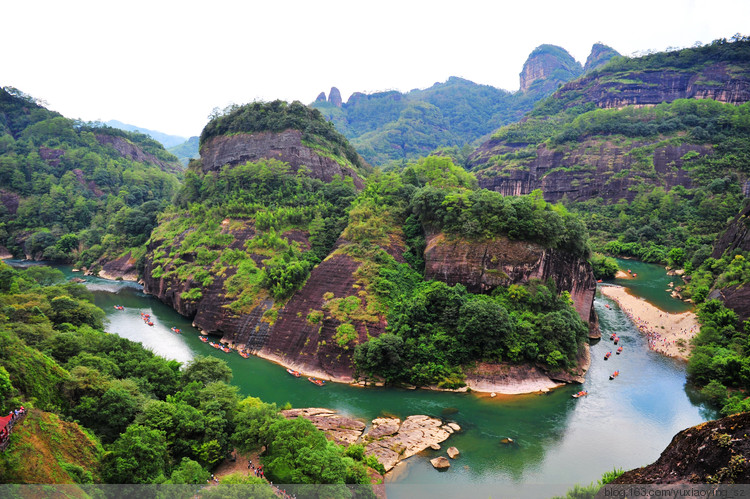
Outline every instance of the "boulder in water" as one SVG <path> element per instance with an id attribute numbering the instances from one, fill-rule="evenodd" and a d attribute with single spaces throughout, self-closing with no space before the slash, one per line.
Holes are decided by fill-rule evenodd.
<path id="1" fill-rule="evenodd" d="M 448 459 L 444 456 L 440 456 L 440 457 L 435 458 L 430 461 L 434 468 L 441 470 L 446 469 L 450 467 L 450 463 Z"/>
<path id="2" fill-rule="evenodd" d="M 448 456 L 452 459 L 455 459 L 459 454 L 459 452 L 457 448 L 455 447 L 450 447 L 447 451 Z"/>

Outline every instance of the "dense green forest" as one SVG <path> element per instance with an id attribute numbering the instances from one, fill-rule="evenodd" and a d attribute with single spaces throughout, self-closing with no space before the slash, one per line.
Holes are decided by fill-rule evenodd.
<path id="1" fill-rule="evenodd" d="M 555 89 L 533 89 L 527 93 L 513 93 L 486 85 L 482 85 L 457 77 L 451 77 L 446 82 L 436 83 L 427 89 L 413 90 L 404 94 L 395 91 L 381 92 L 370 94 L 355 94 L 340 108 L 329 102 L 315 102 L 310 105 L 316 108 L 340 130 L 367 161 L 375 165 L 385 165 L 392 161 L 411 160 L 424 156 L 441 147 L 462 146 L 470 144 L 503 125 L 517 121 L 540 99 L 548 95 Z"/>
<path id="2" fill-rule="evenodd" d="M 68 119 L 37 105 L 34 99 L 15 89 L 0 89 L 0 244 L 16 256 L 70 262 L 80 266 L 93 267 L 102 257 L 115 258 L 133 248 L 137 255 L 156 223 L 156 214 L 166 207 L 179 184 L 176 159 L 157 142 L 145 135 Z M 121 153 L 112 146 L 116 141 L 137 150 L 150 159 L 140 162 Z"/>
<path id="3" fill-rule="evenodd" d="M 420 386 L 435 384 L 449 388 L 463 386 L 463 367 L 478 361 L 536 362 L 552 370 L 576 367 L 579 348 L 587 336 L 587 328 L 577 315 L 566 293 L 558 294 L 553 283 L 534 282 L 497 289 L 493 296 L 470 294 L 462 285 L 450 286 L 440 281 L 424 281 L 423 270 L 424 231 L 428 227 L 443 231 L 450 236 L 478 242 L 503 236 L 565 249 L 583 255 L 587 250 L 585 228 L 561 207 L 548 204 L 537 195 L 511 199 L 486 190 L 476 190 L 476 180 L 445 157 L 431 156 L 412 163 L 400 174 L 388 173 L 371 178 L 366 189 L 354 200 L 349 223 L 341 237 L 348 243 L 336 249 L 362 262 L 360 277 L 374 303 L 373 309 L 387 315 L 387 333 L 356 346 L 354 361 L 359 375 L 368 379 L 381 379 L 389 383 L 402 382 Z M 400 234 L 406 243 L 405 258 L 409 264 L 399 264 L 386 250 L 390 242 L 389 234 Z M 487 213 L 469 232 L 459 229 L 467 217 L 472 217 L 472 209 Z M 535 224 L 544 221 L 546 233 L 543 239 L 534 230 Z M 516 223 L 504 224 L 498 221 L 506 216 Z"/>
<path id="4" fill-rule="evenodd" d="M 27 409 L 53 412 L 65 421 L 75 421 L 92 432 L 93 438 L 103 446 L 97 461 L 88 470 L 75 463 L 65 463 L 78 483 L 130 483 L 205 484 L 212 470 L 235 447 L 243 451 L 267 450 L 261 459 L 269 479 L 278 483 L 338 484 L 338 488 L 322 490 L 321 495 L 334 490 L 342 497 L 351 497 L 346 484 L 368 484 L 367 489 L 357 488 L 357 497 L 372 497 L 367 467 L 383 468 L 371 457 L 364 456 L 360 445 L 344 448 L 331 442 L 306 419 L 286 420 L 277 407 L 254 398 L 238 396 L 237 388 L 229 384 L 233 374 L 224 361 L 210 357 L 197 357 L 185 365 L 158 357 L 135 342 L 101 331 L 104 312 L 93 305 L 91 293 L 82 285 L 66 283 L 61 271 L 39 266 L 22 271 L 0 264 L 0 410 L 7 411 L 24 404 Z M 0 456 L 1 481 L 17 480 L 24 475 L 24 463 L 17 458 L 19 436 L 14 432 L 10 448 Z M 248 476 L 237 483 L 266 483 Z"/>
<path id="5" fill-rule="evenodd" d="M 722 414 L 727 415 L 750 410 L 750 398 L 746 395 L 750 387 L 750 343 L 748 335 L 750 334 L 750 320 L 740 323 L 737 314 L 723 305 L 719 300 L 709 300 L 697 309 L 702 329 L 693 341 L 695 348 L 691 355 L 688 366 L 688 375 L 691 380 L 703 387 L 703 393 L 710 397 L 714 403 L 721 407 Z"/>

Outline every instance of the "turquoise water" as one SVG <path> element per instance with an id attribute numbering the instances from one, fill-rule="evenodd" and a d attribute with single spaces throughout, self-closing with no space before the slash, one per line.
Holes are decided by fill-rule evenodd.
<path id="1" fill-rule="evenodd" d="M 630 270 L 638 277 L 627 279 L 615 279 L 606 281 L 615 284 L 621 285 L 628 288 L 632 294 L 643 298 L 666 312 L 675 313 L 683 312 L 692 309 L 691 304 L 672 298 L 667 289 L 671 290 L 669 283 L 679 286 L 685 284 L 680 276 L 667 276 L 664 268 L 657 265 L 626 259 L 616 259 L 618 264 L 624 271 Z"/>
<path id="2" fill-rule="evenodd" d="M 292 378 L 282 367 L 258 358 L 243 359 L 236 353 L 225 354 L 201 342 L 190 322 L 157 300 L 144 294 L 139 285 L 87 277 L 87 286 L 94 292 L 96 303 L 106 311 L 109 322 L 106 330 L 142 343 L 160 355 L 185 362 L 197 355 L 212 355 L 227 360 L 234 373 L 233 382 L 242 393 L 280 404 L 289 402 L 295 407 L 327 407 L 364 420 L 387 414 L 403 417 L 414 414 L 426 414 L 457 422 L 463 429 L 444 443 L 444 447 L 455 446 L 461 453 L 445 473 L 434 470 L 428 460 L 442 454 L 431 450 L 411 458 L 388 475 L 385 486 L 389 498 L 441 497 L 548 497 L 565 492 L 574 483 L 588 484 L 614 468 L 630 469 L 652 463 L 678 431 L 716 416 L 686 383 L 684 363 L 650 352 L 644 339 L 614 302 L 598 295 L 595 302 L 604 338 L 616 331 L 625 350 L 604 362 L 603 355 L 614 348 L 608 339 L 592 344 L 592 364 L 584 384 L 564 387 L 547 394 L 490 397 L 471 394 L 385 388 L 366 389 L 332 383 L 318 388 L 303 378 Z M 666 289 L 669 278 L 663 270 L 628 261 L 639 275 L 658 282 L 637 289 Z M 143 323 L 139 312 L 151 313 L 156 323 L 152 328 Z M 570 397 L 583 387 L 591 395 L 577 400 Z M 657 305 L 673 300 L 664 290 Z M 506 436 L 516 440 L 517 446 L 500 444 Z M 622 374 L 611 382 L 608 375 L 616 369 Z M 113 309 L 115 303 L 127 307 L 123 312 Z M 169 330 L 174 326 L 184 331 L 178 335 Z"/>

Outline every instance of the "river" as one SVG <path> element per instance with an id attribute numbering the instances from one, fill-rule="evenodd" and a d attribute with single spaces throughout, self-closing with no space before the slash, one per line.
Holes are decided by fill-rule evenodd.
<path id="1" fill-rule="evenodd" d="M 227 355 L 201 342 L 190 322 L 151 296 L 145 295 L 138 284 L 86 277 L 88 288 L 94 292 L 96 304 L 107 312 L 108 331 L 141 343 L 162 356 L 186 362 L 196 355 L 212 355 L 226 360 L 234 373 L 233 382 L 242 393 L 281 405 L 289 401 L 294 407 L 326 407 L 366 421 L 385 414 L 403 417 L 414 414 L 425 414 L 456 422 L 463 428 L 442 445 L 457 447 L 461 454 L 444 473 L 434 470 L 428 460 L 446 452 L 428 450 L 394 469 L 385 479 L 388 499 L 428 497 L 548 497 L 562 494 L 575 483 L 588 484 L 615 468 L 630 469 L 652 463 L 678 431 L 718 416 L 686 382 L 685 364 L 649 351 L 646 341 L 615 303 L 597 294 L 595 305 L 604 339 L 616 331 L 625 350 L 604 362 L 603 355 L 612 347 L 608 338 L 591 344 L 592 364 L 583 387 L 590 395 L 576 400 L 570 396 L 582 388 L 578 384 L 543 394 L 489 397 L 472 394 L 386 388 L 361 388 L 328 382 L 323 388 L 288 375 L 282 367 L 259 358 L 242 359 L 235 351 Z M 619 282 L 663 309 L 676 312 L 686 310 L 687 305 L 671 298 L 665 290 L 672 278 L 659 266 L 632 261 L 619 262 L 638 274 L 638 279 Z M 153 328 L 145 325 L 139 312 L 149 312 L 155 320 Z M 617 369 L 623 374 L 611 382 L 608 375 Z M 506 437 L 517 442 L 511 446 L 500 443 Z M 183 331 L 177 335 L 169 329 L 174 326 Z M 114 304 L 124 305 L 125 310 L 114 310 Z M 62 266 L 68 276 L 75 275 Z"/>

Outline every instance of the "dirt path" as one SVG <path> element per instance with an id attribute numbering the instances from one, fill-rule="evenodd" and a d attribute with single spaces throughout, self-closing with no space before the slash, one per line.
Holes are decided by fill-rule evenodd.
<path id="1" fill-rule="evenodd" d="M 240 472 L 246 475 L 252 472 L 252 470 L 248 465 L 248 460 L 252 461 L 253 465 L 257 466 L 260 462 L 258 451 L 244 454 L 240 453 L 237 449 L 234 449 L 233 453 L 237 458 L 233 461 L 230 459 L 225 459 L 214 472 L 214 476 L 221 481 L 221 477 L 235 473 Z"/>

